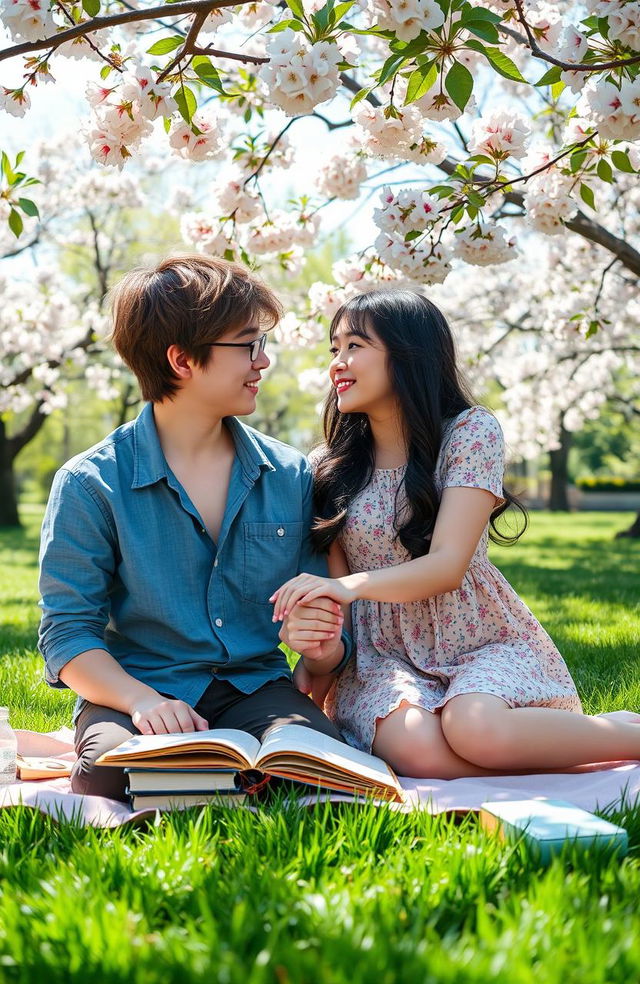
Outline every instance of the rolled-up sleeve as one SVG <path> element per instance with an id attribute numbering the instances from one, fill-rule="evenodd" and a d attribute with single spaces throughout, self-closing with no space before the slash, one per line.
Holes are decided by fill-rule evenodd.
<path id="1" fill-rule="evenodd" d="M 45 660 L 45 680 L 51 687 L 64 688 L 58 672 L 74 657 L 90 649 L 105 647 L 104 632 L 109 619 L 109 595 L 116 565 L 116 537 L 107 515 L 94 496 L 72 472 L 62 468 L 55 476 L 42 528 L 40 556 L 40 588 L 42 614 L 39 633 L 39 648 Z"/>

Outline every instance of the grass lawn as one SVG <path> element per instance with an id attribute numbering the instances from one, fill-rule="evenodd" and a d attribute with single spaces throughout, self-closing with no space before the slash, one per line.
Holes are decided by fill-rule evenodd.
<path id="1" fill-rule="evenodd" d="M 392 982 L 503 982 L 511 984 L 608 984 L 640 981 L 640 809 L 625 808 L 611 817 L 628 828 L 632 852 L 621 862 L 571 850 L 545 870 L 535 867 L 521 846 L 505 847 L 478 829 L 476 819 L 397 815 L 382 809 L 329 806 L 306 813 L 278 804 L 259 812 L 204 810 L 164 816 L 156 826 L 108 832 L 58 824 L 28 811 L 0 812 L 0 982 L 71 982 L 275 984 L 388 984 Z M 533 513 L 531 530 L 517 547 L 495 549 L 492 557 L 539 617 L 565 655 L 590 713 L 621 707 L 640 709 L 638 541 L 614 541 L 612 533 L 629 525 L 628 514 L 580 514 L 570 517 Z M 35 650 L 38 510 L 26 511 L 24 531 L 0 533 L 0 703 L 11 706 L 13 726 L 47 730 L 70 723 L 72 695 L 48 689 L 41 681 L 41 662 Z"/>

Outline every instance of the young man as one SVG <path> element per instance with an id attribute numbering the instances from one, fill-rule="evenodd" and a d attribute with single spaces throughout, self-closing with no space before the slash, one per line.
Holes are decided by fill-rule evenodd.
<path id="1" fill-rule="evenodd" d="M 300 570 L 324 572 L 324 560 L 313 553 L 307 538 L 312 515 L 310 469 L 301 453 L 242 424 L 235 417 L 253 412 L 262 371 L 268 367 L 264 329 L 277 323 L 282 309 L 273 294 L 242 266 L 194 254 L 166 260 L 150 271 L 133 271 L 115 289 L 113 341 L 118 352 L 137 377 L 146 405 L 135 421 L 123 425 L 96 446 L 70 460 L 55 476 L 42 530 L 40 646 L 50 686 L 72 688 L 79 696 L 74 715 L 78 758 L 72 774 L 73 791 L 125 799 L 125 775 L 120 768 L 93 766 L 98 756 L 136 733 L 186 732 L 214 727 L 244 729 L 259 738 L 275 723 L 299 723 L 340 738 L 322 711 L 293 685 L 268 600 L 273 591 Z M 306 664 L 312 673 L 327 674 L 349 656 L 350 638 L 341 632 L 337 607 L 328 602 L 303 612 L 313 653 Z"/>

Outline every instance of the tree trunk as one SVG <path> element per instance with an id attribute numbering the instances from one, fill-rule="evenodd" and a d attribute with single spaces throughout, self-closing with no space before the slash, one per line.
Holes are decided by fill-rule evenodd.
<path id="1" fill-rule="evenodd" d="M 572 441 L 572 433 L 566 430 L 561 421 L 560 426 L 560 448 L 549 452 L 551 475 L 551 484 L 548 508 L 553 511 L 570 511 L 568 492 L 568 456 Z"/>
<path id="2" fill-rule="evenodd" d="M 627 537 L 632 538 L 640 538 L 640 511 L 636 517 L 632 525 L 627 530 L 621 531 L 616 534 L 616 538 L 623 538 Z"/>
<path id="3" fill-rule="evenodd" d="M 12 446 L 7 436 L 4 422 L 0 418 L 0 527 L 20 527 L 14 471 L 13 466 L 14 458 Z"/>

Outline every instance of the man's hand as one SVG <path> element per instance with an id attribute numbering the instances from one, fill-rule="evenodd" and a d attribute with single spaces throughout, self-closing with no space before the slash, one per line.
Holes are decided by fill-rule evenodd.
<path id="1" fill-rule="evenodd" d="M 321 673 L 326 671 L 325 665 L 333 659 L 334 665 L 338 665 L 342 653 L 341 634 L 344 617 L 341 607 L 329 598 L 319 598 L 310 605 L 296 605 L 283 622 L 279 635 L 280 639 L 290 648 L 304 656 L 307 668 L 311 668 L 312 676 L 314 663 L 318 665 L 318 669 Z"/>
<path id="2" fill-rule="evenodd" d="M 142 734 L 154 734 L 187 733 L 206 730 L 210 727 L 208 722 L 184 701 L 162 697 L 159 693 L 141 697 L 134 701 L 129 711 L 134 724 Z"/>
<path id="3" fill-rule="evenodd" d="M 312 675 L 305 665 L 303 657 L 301 658 L 296 665 L 293 672 L 293 680 L 294 684 L 299 691 L 308 695 L 321 710 L 324 710 L 324 704 L 327 695 L 336 678 L 333 674 L 316 675 Z"/>

